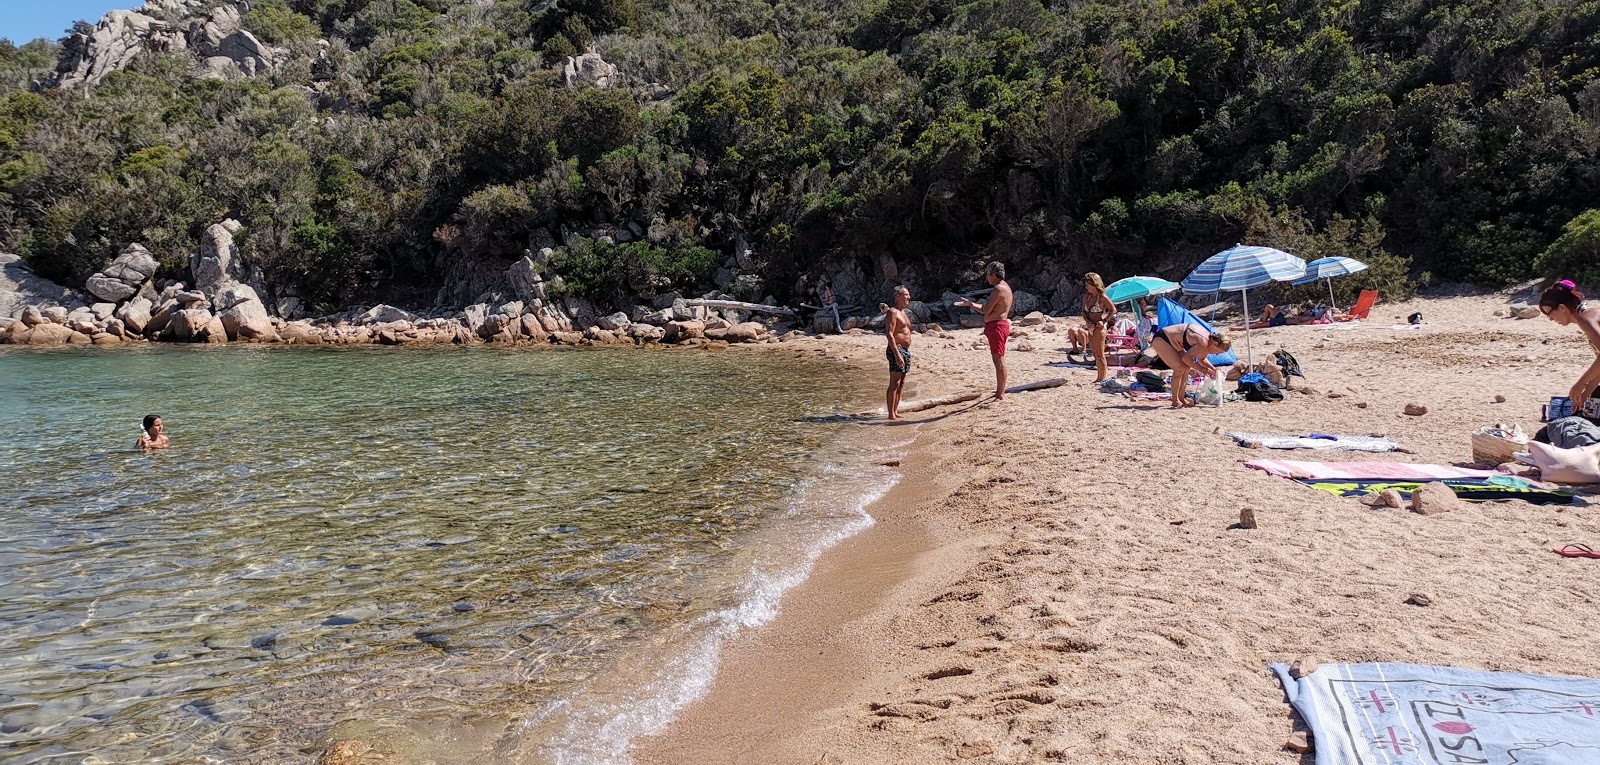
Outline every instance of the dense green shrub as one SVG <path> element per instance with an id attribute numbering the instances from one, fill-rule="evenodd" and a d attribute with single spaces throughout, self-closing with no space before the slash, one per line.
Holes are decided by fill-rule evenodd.
<path id="1" fill-rule="evenodd" d="M 1564 226 L 1562 235 L 1540 254 L 1535 266 L 1539 273 L 1556 279 L 1567 278 L 1584 284 L 1600 284 L 1600 209 L 1590 209 L 1574 218 Z"/>

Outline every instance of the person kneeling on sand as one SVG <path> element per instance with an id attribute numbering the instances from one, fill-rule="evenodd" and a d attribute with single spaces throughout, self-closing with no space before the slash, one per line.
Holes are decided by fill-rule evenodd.
<path id="1" fill-rule="evenodd" d="M 1572 401 L 1574 412 L 1581 412 L 1586 402 L 1600 392 L 1600 306 L 1590 305 L 1585 307 L 1583 295 L 1571 280 L 1562 280 L 1543 291 L 1539 304 L 1540 311 L 1549 319 L 1563 326 L 1577 325 L 1597 356 L 1570 389 L 1568 396 Z"/>
<path id="2" fill-rule="evenodd" d="M 885 330 L 887 341 L 886 354 L 889 366 L 889 382 L 886 394 L 886 408 L 889 421 L 898 421 L 903 419 L 898 412 L 906 376 L 909 372 L 911 360 L 912 329 L 906 310 L 910 300 L 909 291 L 905 286 L 896 287 L 893 307 L 886 308 L 887 319 Z"/>
<path id="3" fill-rule="evenodd" d="M 1226 352 L 1231 346 L 1231 342 L 1222 332 L 1212 333 L 1198 325 L 1185 323 L 1168 326 L 1155 332 L 1151 347 L 1172 370 L 1171 398 L 1173 408 L 1194 405 L 1185 398 L 1189 373 L 1194 372 L 1208 378 L 1216 376 L 1217 371 L 1207 358 L 1209 354 Z"/>
<path id="4" fill-rule="evenodd" d="M 144 433 L 136 443 L 136 447 L 147 451 L 165 449 L 170 445 L 169 438 L 164 433 L 164 426 L 160 415 L 151 414 L 144 417 L 142 425 Z"/>
<path id="5" fill-rule="evenodd" d="M 1013 302 L 1013 291 L 1004 278 L 1004 265 L 997 261 L 988 264 L 985 278 L 993 289 L 987 302 L 979 304 L 963 298 L 953 304 L 958 307 L 969 307 L 983 314 L 985 322 L 983 332 L 989 348 L 996 375 L 996 400 L 1004 400 L 1007 375 L 1004 357 L 1011 328 L 1008 316 Z"/>

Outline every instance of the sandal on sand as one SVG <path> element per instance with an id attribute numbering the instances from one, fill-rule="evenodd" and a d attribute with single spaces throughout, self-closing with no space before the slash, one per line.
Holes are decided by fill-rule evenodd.
<path id="1" fill-rule="evenodd" d="M 1598 552 L 1588 545 L 1580 544 L 1570 544 L 1559 548 L 1553 548 L 1553 552 L 1564 557 L 1575 558 L 1583 558 L 1600 559 L 1600 552 Z"/>

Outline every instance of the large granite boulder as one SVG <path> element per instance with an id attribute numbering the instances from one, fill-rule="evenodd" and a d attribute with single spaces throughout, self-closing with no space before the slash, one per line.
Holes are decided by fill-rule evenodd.
<path id="1" fill-rule="evenodd" d="M 118 303 L 133 297 L 156 272 L 159 266 L 156 260 L 142 245 L 136 243 L 130 245 L 103 270 L 92 275 L 86 282 L 86 289 L 100 299 L 114 303 Z"/>
<path id="2" fill-rule="evenodd" d="M 561 68 L 561 72 L 564 84 L 570 89 L 578 89 L 586 87 L 609 88 L 618 74 L 616 66 L 608 63 L 597 53 L 587 52 L 577 57 L 567 57 Z"/>
<path id="3" fill-rule="evenodd" d="M 767 332 L 765 325 L 755 322 L 745 322 L 731 326 L 727 329 L 723 339 L 731 343 L 753 343 L 761 339 Z"/>
<path id="4" fill-rule="evenodd" d="M 77 293 L 36 275 L 19 255 L 0 253 L 0 316 L 18 317 L 25 307 L 59 305 L 71 308 L 83 306 L 84 302 Z"/>
<path id="5" fill-rule="evenodd" d="M 142 333 L 146 325 L 150 322 L 153 306 L 150 300 L 141 295 L 136 295 L 116 310 L 114 314 L 115 318 L 120 319 L 130 332 L 137 333 Z"/>
<path id="6" fill-rule="evenodd" d="M 379 304 L 360 315 L 356 320 L 357 323 L 370 325 L 401 321 L 412 322 L 416 321 L 415 315 L 401 309 L 385 304 Z"/>
<path id="7" fill-rule="evenodd" d="M 163 339 L 178 342 L 200 342 L 206 340 L 206 332 L 214 317 L 209 310 L 201 308 L 186 308 L 173 312 L 163 334 Z"/>
<path id="8" fill-rule="evenodd" d="M 519 300 L 527 302 L 548 300 L 547 293 L 538 265 L 531 256 L 526 255 L 507 269 L 506 275 L 512 291 Z"/>
<path id="9" fill-rule="evenodd" d="M 632 323 L 627 314 L 621 312 L 617 312 L 612 314 L 600 317 L 597 321 L 597 325 L 603 329 L 614 332 L 624 329 Z"/>
<path id="10" fill-rule="evenodd" d="M 267 310 L 252 287 L 244 284 L 230 284 L 219 290 L 214 306 L 219 309 L 218 316 L 229 339 L 238 340 L 275 341 L 279 339 Z"/>
<path id="11" fill-rule="evenodd" d="M 242 281 L 243 269 L 234 235 L 239 226 L 235 220 L 209 226 L 201 238 L 198 251 L 191 257 L 190 268 L 194 283 L 194 287 L 214 303 L 216 292 L 229 283 Z"/>

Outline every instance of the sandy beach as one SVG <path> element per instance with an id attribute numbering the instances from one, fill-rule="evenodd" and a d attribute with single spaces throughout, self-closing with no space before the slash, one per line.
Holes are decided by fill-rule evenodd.
<path id="1" fill-rule="evenodd" d="M 1125 763 L 1310 764 L 1283 744 L 1300 726 L 1267 664 L 1309 656 L 1327 662 L 1406 662 L 1550 674 L 1592 675 L 1600 641 L 1589 624 L 1589 609 L 1600 596 L 1599 561 L 1561 558 L 1550 547 L 1600 541 L 1593 505 L 1537 506 L 1521 502 L 1470 503 L 1460 512 L 1430 516 L 1368 507 L 1240 466 L 1245 459 L 1376 459 L 1436 463 L 1470 463 L 1470 433 L 1496 421 L 1536 426 L 1541 402 L 1564 392 L 1592 357 L 1579 332 L 1544 321 L 1495 318 L 1511 296 L 1505 293 L 1380 304 L 1360 329 L 1284 326 L 1252 335 L 1257 361 L 1281 346 L 1296 354 L 1308 377 L 1279 404 L 1243 403 L 1183 410 L 1099 393 L 1090 370 L 1047 366 L 1064 358 L 1065 334 L 1025 327 L 1009 355 L 1012 385 L 1065 376 L 1066 386 L 909 414 L 909 424 L 863 423 L 867 438 L 902 440 L 914 430 L 900 485 L 871 509 L 879 524 L 828 552 L 772 624 L 744 634 L 727 650 L 715 685 L 662 735 L 635 743 L 636 763 Z M 992 373 L 976 329 L 918 336 L 906 400 L 992 388 Z M 1246 450 L 1220 433 L 1225 432 L 1388 434 L 1416 453 L 1375 455 Z M 880 334 L 803 340 L 784 346 L 841 357 L 880 381 L 885 375 Z M 1254 509 L 1260 528 L 1232 530 L 1243 507 Z M 1416 310 L 1427 317 L 1424 329 L 1391 329 Z M 1429 408 L 1422 417 L 1402 413 L 1408 402 Z M 1407 604 L 1412 593 L 1428 594 L 1430 606 Z"/>

